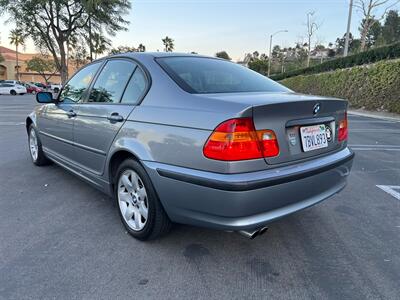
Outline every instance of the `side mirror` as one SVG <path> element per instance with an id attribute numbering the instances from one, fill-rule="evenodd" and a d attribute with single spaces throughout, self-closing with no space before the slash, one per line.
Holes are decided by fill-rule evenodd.
<path id="1" fill-rule="evenodd" d="M 53 103 L 56 101 L 53 98 L 53 97 L 52 93 L 48 92 L 38 92 L 36 95 L 36 99 L 38 103 Z"/>

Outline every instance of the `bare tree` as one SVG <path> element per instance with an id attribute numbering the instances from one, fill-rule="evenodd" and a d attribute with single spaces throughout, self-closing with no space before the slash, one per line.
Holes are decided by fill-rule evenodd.
<path id="1" fill-rule="evenodd" d="M 310 65 L 311 49 L 311 47 L 313 37 L 320 26 L 321 25 L 317 24 L 316 19 L 314 16 L 315 12 L 308 12 L 307 15 L 307 24 L 306 22 L 307 30 L 307 35 L 308 43 L 307 41 L 308 50 L 307 63 L 307 67 L 311 66 Z"/>
<path id="2" fill-rule="evenodd" d="M 361 12 L 363 16 L 363 20 L 361 24 L 361 41 L 360 50 L 363 51 L 366 49 L 366 45 L 367 35 L 370 30 L 375 24 L 375 23 L 379 22 L 384 19 L 389 10 L 394 6 L 400 2 L 400 0 L 355 0 L 354 6 Z M 383 10 L 378 14 L 378 9 L 382 8 Z"/>

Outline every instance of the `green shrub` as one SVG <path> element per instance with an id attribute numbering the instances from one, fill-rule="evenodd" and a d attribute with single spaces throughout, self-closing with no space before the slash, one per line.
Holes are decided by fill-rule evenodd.
<path id="1" fill-rule="evenodd" d="M 374 63 L 383 60 L 387 59 L 400 58 L 400 42 L 381 47 L 376 48 L 363 52 L 345 57 L 343 57 L 327 61 L 321 64 L 306 68 L 299 69 L 284 73 L 271 76 L 271 79 L 276 80 L 280 80 L 291 77 L 302 75 L 315 74 L 323 72 L 332 71 L 338 69 L 348 68 L 350 67 Z"/>
<path id="2" fill-rule="evenodd" d="M 391 60 L 387 61 L 382 61 L 375 64 L 360 66 L 349 69 L 344 69 L 323 73 L 304 76 L 302 75 L 282 80 L 281 83 L 294 91 L 302 93 L 336 97 L 348 99 L 352 108 L 364 108 L 370 110 L 383 110 L 398 113 L 400 113 L 400 60 Z"/>

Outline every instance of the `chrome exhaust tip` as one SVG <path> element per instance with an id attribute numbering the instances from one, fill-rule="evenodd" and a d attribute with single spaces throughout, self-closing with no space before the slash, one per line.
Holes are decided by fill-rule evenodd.
<path id="1" fill-rule="evenodd" d="M 268 229 L 268 227 L 262 227 L 260 228 L 255 230 L 249 231 L 247 230 L 243 230 L 236 232 L 243 236 L 250 239 L 253 239 L 260 235 L 264 234 Z"/>

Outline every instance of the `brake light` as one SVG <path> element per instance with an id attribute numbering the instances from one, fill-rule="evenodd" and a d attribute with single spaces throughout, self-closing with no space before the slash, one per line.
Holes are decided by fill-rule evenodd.
<path id="1" fill-rule="evenodd" d="M 203 149 L 203 153 L 207 158 L 226 161 L 233 161 L 255 159 L 259 158 L 277 156 L 279 153 L 279 148 L 275 133 L 271 130 L 262 130 L 256 131 L 253 122 L 252 118 L 238 118 L 226 121 L 220 124 L 209 137 Z"/>
<path id="2" fill-rule="evenodd" d="M 347 116 L 347 112 L 345 112 L 345 116 L 343 121 L 342 119 L 339 123 L 338 137 L 338 141 L 341 142 L 347 140 L 348 136 L 348 125 Z"/>

